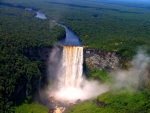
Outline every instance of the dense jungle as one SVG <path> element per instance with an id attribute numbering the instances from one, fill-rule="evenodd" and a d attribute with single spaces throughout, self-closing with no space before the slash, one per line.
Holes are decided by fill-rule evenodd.
<path id="1" fill-rule="evenodd" d="M 129 71 L 132 66 L 131 60 L 132 61 L 139 47 L 146 49 L 146 59 L 150 54 L 150 3 L 144 2 L 131 2 L 107 0 L 94 0 L 96 1 L 88 0 L 37 0 L 0 0 L 0 101 L 0 113 L 47 113 L 52 111 L 40 101 L 38 93 L 38 87 L 40 80 L 46 85 L 48 82 L 46 76 L 46 66 L 49 54 L 52 50 L 53 46 L 59 46 L 58 41 L 65 38 L 65 29 L 58 25 L 53 22 L 53 20 L 66 26 L 76 34 L 81 42 L 83 47 L 95 51 L 100 51 L 104 53 L 111 52 L 115 52 L 120 58 L 118 69 L 125 71 Z M 85 73 L 88 80 L 97 80 L 110 86 L 110 90 L 95 98 L 69 106 L 65 112 L 68 113 L 150 113 L 150 68 L 149 61 L 146 60 L 147 64 L 146 70 L 140 76 L 147 76 L 138 85 L 134 91 L 128 90 L 127 86 L 117 89 L 112 84 L 118 81 L 112 80 L 111 73 L 115 69 L 109 70 L 107 68 L 99 69 L 94 67 L 92 63 L 86 64 L 85 62 L 86 68 Z M 47 18 L 45 19 L 35 18 L 36 11 L 44 13 Z M 25 8 L 32 8 L 32 10 L 25 10 Z M 134 90 L 134 83 L 130 85 Z M 145 61 L 141 61 L 142 64 Z"/>

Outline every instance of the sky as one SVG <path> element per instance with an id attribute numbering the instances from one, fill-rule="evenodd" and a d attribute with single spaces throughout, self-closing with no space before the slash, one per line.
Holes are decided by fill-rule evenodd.
<path id="1" fill-rule="evenodd" d="M 99 2 L 97 1 L 102 2 L 124 2 L 137 3 L 150 3 L 150 0 L 88 0 L 91 1 L 95 1 Z M 87 0 L 82 0 L 85 1 Z"/>
<path id="2" fill-rule="evenodd" d="M 138 3 L 143 3 L 141 2 L 145 3 L 150 2 L 150 0 L 114 0 L 117 1 L 129 2 Z"/>

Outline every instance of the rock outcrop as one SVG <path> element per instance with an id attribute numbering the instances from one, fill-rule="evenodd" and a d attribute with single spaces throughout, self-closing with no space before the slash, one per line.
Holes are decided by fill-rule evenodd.
<path id="1" fill-rule="evenodd" d="M 100 51 L 95 49 L 85 48 L 84 49 L 84 60 L 86 64 L 86 66 L 90 69 L 94 68 L 100 70 L 104 69 L 109 70 L 115 69 L 119 68 L 120 64 L 120 58 L 121 58 L 119 54 L 116 53 L 118 52 L 115 52 L 111 51 L 113 52 Z"/>
<path id="2" fill-rule="evenodd" d="M 92 49 L 90 48 L 84 47 L 84 60 L 86 64 L 89 69 L 93 68 L 101 70 L 104 69 L 108 70 L 115 69 L 119 68 L 120 64 L 120 60 L 121 58 L 119 54 L 117 52 L 113 51 L 109 52 L 105 51 L 100 51 L 96 49 Z M 31 47 L 29 48 L 23 49 L 22 52 L 24 54 L 32 61 L 41 60 L 45 62 L 46 63 L 48 57 L 50 52 L 51 52 L 52 48 L 53 47 L 45 47 L 41 48 Z"/>

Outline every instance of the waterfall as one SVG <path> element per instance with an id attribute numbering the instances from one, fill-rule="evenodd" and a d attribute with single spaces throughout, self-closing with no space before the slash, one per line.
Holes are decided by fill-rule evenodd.
<path id="1" fill-rule="evenodd" d="M 54 85 L 51 84 L 50 87 L 52 87 L 48 90 L 47 94 L 48 92 L 49 97 L 53 97 L 58 101 L 64 103 L 73 103 L 77 101 L 78 99 L 83 100 L 94 98 L 103 93 L 107 91 L 108 91 L 108 87 L 105 85 L 99 84 L 99 82 L 97 81 L 89 81 L 82 77 L 83 73 L 83 47 L 75 46 L 63 46 L 63 50 L 62 48 L 60 51 L 53 49 L 56 50 L 52 52 L 50 59 L 51 59 L 50 66 L 51 67 L 49 72 L 50 74 L 55 76 L 56 78 L 56 80 L 54 80 Z M 60 54 L 57 54 L 57 52 L 60 52 Z"/>
<path id="2" fill-rule="evenodd" d="M 66 88 L 70 87 L 79 88 L 82 80 L 83 64 L 83 47 L 75 46 L 64 46 L 63 49 L 62 64 L 61 70 L 59 74 L 59 78 L 58 76 L 60 87 Z"/>

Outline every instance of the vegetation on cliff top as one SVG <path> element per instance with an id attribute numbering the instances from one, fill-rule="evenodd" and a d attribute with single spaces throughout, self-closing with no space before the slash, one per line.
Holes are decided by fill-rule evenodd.
<path id="1" fill-rule="evenodd" d="M 150 12 L 148 8 L 147 10 L 148 4 L 142 4 L 142 7 L 137 7 L 141 4 L 135 3 L 135 5 L 128 5 L 128 3 L 116 4 L 112 4 L 108 2 L 105 3 L 101 2 L 96 2 L 98 3 L 92 2 L 73 1 L 65 0 L 67 1 L 59 0 L 51 0 L 48 2 L 43 2 L 40 0 L 33 4 L 34 0 L 24 1 L 21 2 L 17 0 L 16 1 L 12 1 L 9 3 L 19 4 L 23 4 L 24 6 L 33 7 L 38 9 L 46 14 L 48 18 L 53 19 L 57 21 L 66 25 L 67 26 L 77 34 L 82 42 L 83 45 L 102 50 L 113 51 L 117 51 L 123 55 L 124 56 L 128 57 L 132 57 L 135 52 L 135 50 L 138 46 L 147 45 L 150 50 L 149 42 L 150 44 L 150 29 L 149 31 L 150 27 L 149 28 L 150 22 L 150 16 L 149 14 Z M 4 1 L 8 2 L 8 0 Z"/>

